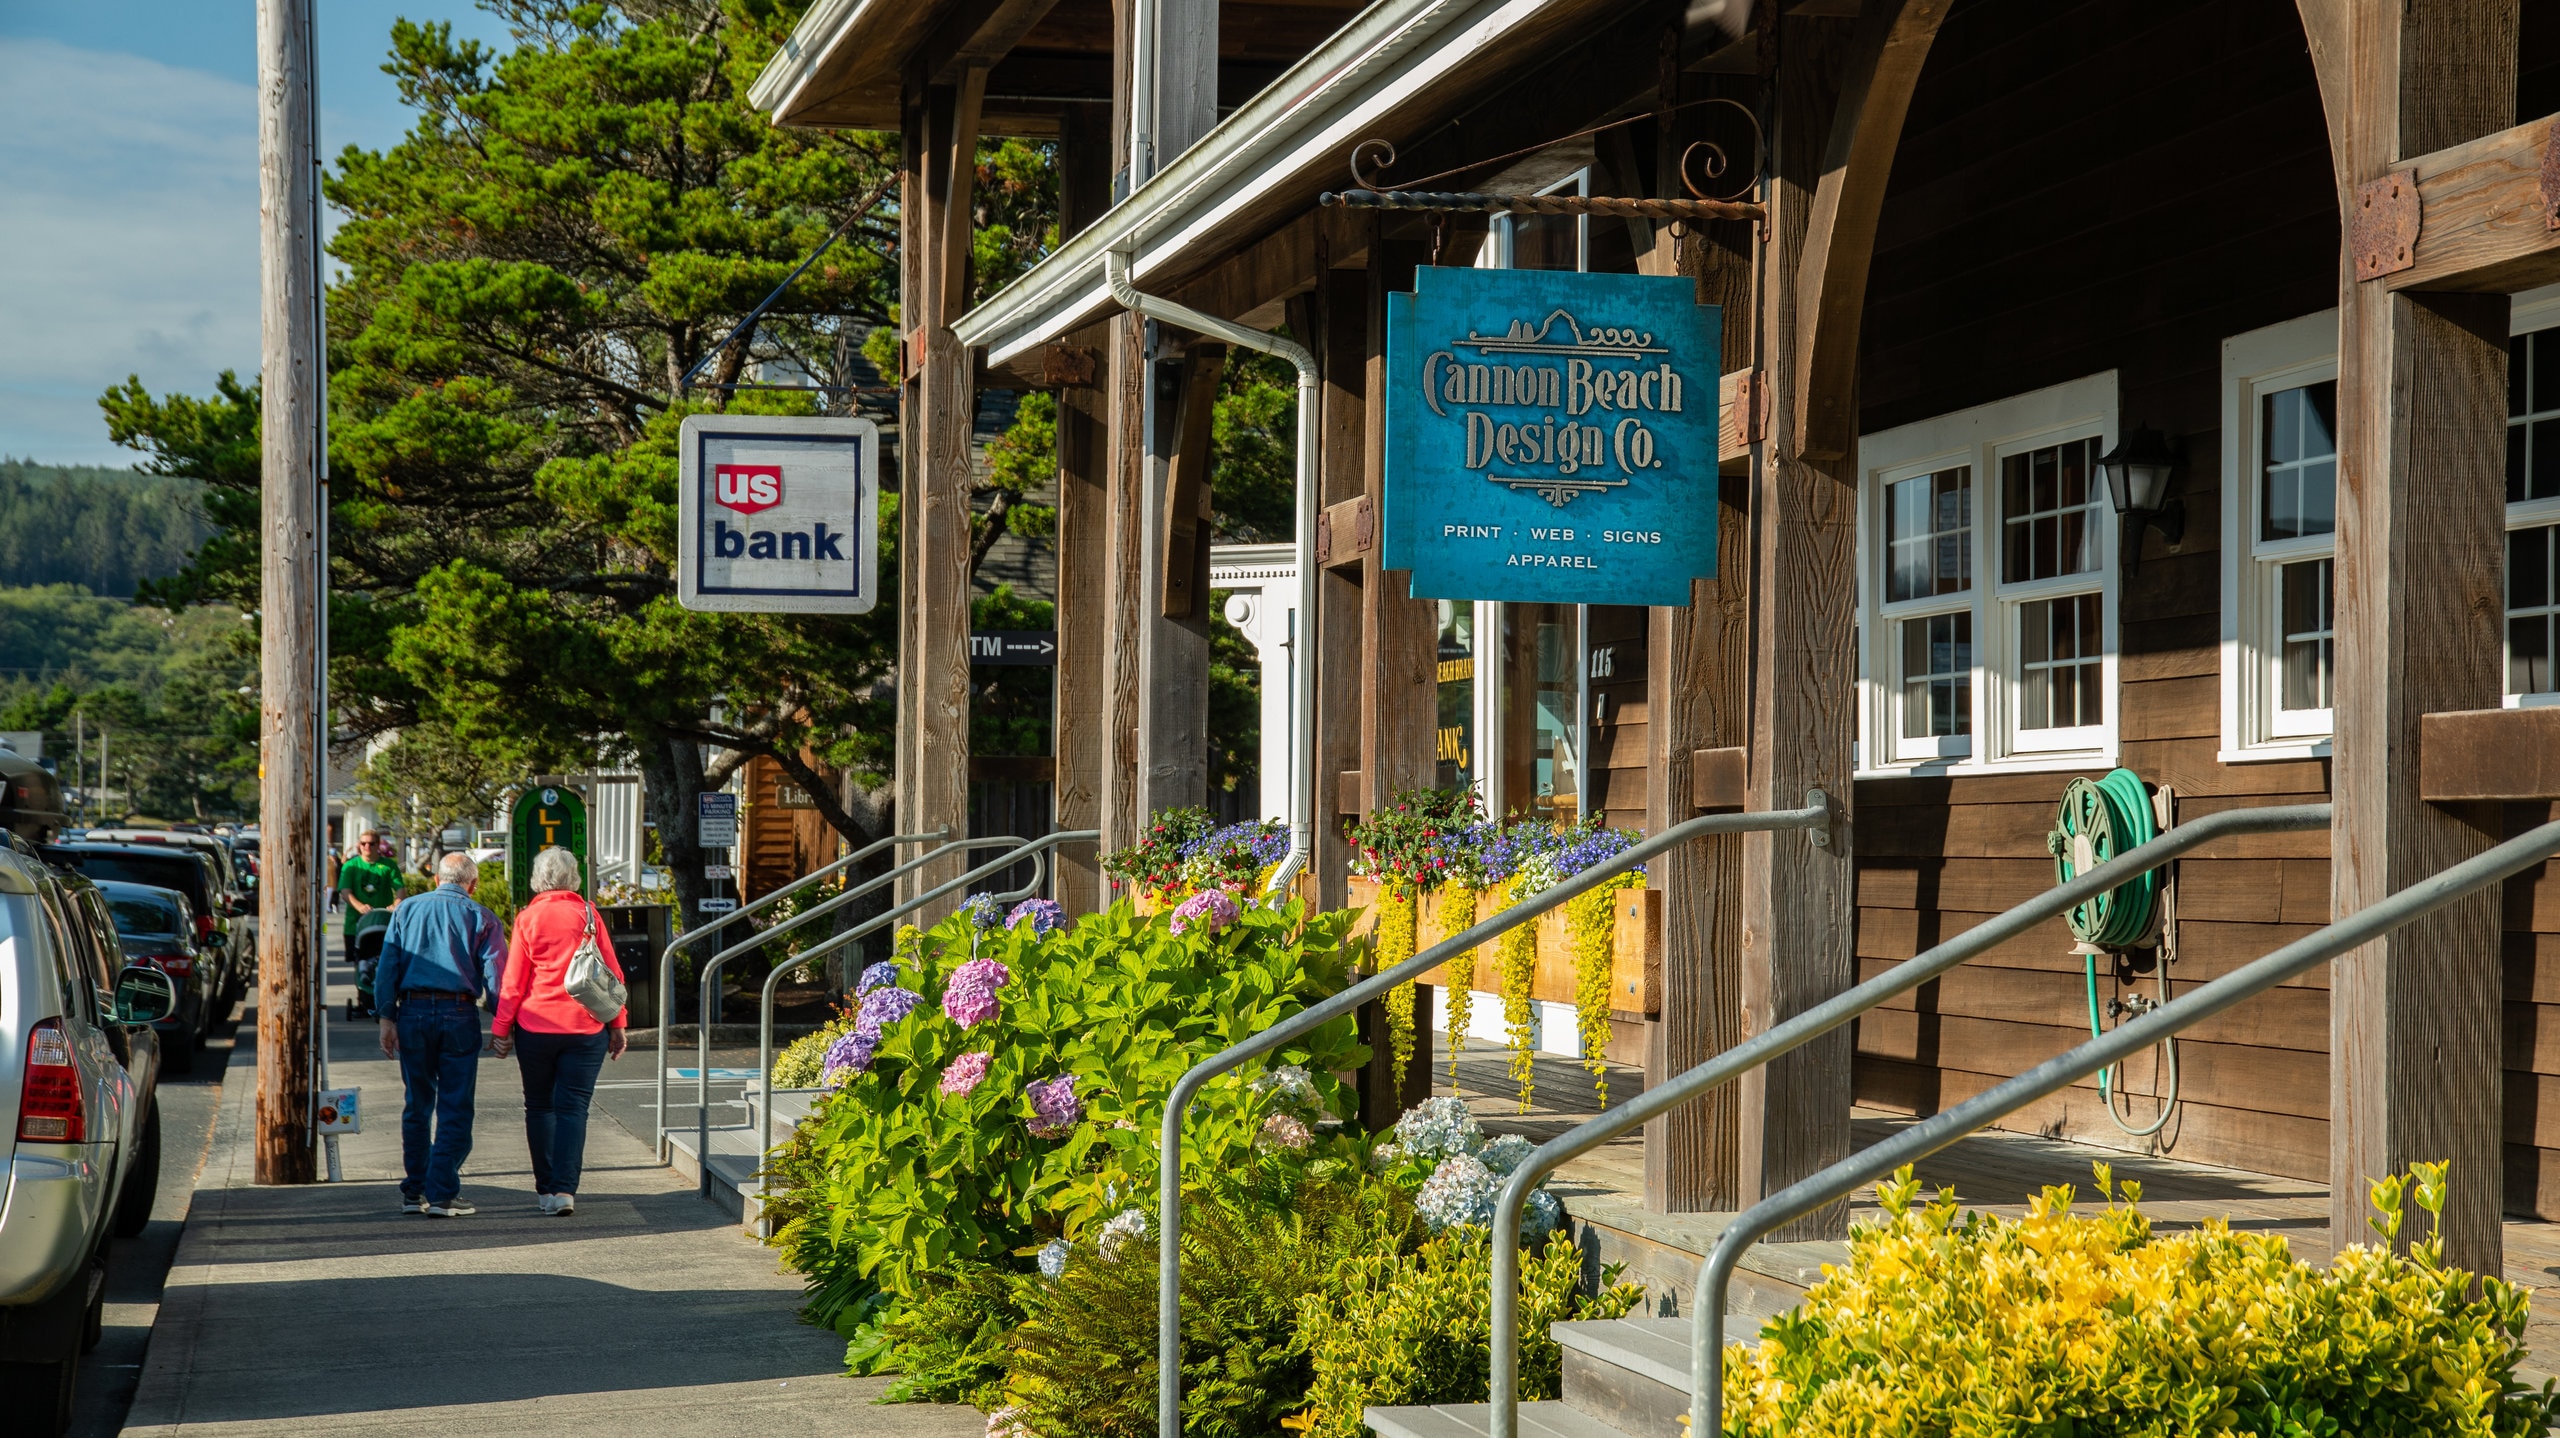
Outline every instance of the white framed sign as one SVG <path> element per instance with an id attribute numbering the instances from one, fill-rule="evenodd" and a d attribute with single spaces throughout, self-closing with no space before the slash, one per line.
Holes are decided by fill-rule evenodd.
<path id="1" fill-rule="evenodd" d="M 686 608 L 705 611 L 859 614 L 877 603 L 878 433 L 872 420 L 857 418 L 698 415 L 687 416 L 681 430 L 679 601 Z"/>

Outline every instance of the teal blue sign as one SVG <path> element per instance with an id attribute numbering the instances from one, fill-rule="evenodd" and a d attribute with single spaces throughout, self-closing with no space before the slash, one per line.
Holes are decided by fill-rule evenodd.
<path id="1" fill-rule="evenodd" d="M 1694 578 L 1713 577 L 1717 544 L 1720 309 L 1696 304 L 1687 278 L 1428 267 L 1419 271 L 1413 295 L 1390 294 L 1387 329 L 1387 429 L 1381 542 L 1384 567 L 1410 569 L 1415 598 L 1686 606 Z"/>

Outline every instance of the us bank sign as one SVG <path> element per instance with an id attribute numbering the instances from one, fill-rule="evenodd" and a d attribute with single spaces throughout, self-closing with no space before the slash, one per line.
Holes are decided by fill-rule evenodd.
<path id="1" fill-rule="evenodd" d="M 1684 278 L 1424 267 L 1413 295 L 1389 295 L 1387 441 L 1382 540 L 1384 566 L 1411 569 L 1413 597 L 1685 606 L 1692 578 L 1713 577 L 1716 548 L 1720 310 L 1694 304 L 1694 285 Z"/>
<path id="2" fill-rule="evenodd" d="M 679 601 L 695 610 L 854 614 L 870 611 L 877 596 L 877 432 L 872 420 L 857 418 L 693 415 L 681 427 Z"/>

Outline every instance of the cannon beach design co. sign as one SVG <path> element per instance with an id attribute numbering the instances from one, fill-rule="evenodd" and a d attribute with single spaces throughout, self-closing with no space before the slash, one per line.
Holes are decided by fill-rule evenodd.
<path id="1" fill-rule="evenodd" d="M 1692 578 L 1713 577 L 1716 551 L 1720 310 L 1695 304 L 1688 278 L 1424 267 L 1412 295 L 1389 295 L 1387 445 L 1381 543 L 1384 566 L 1411 569 L 1413 597 L 1678 606 L 1689 604 Z"/>
<path id="2" fill-rule="evenodd" d="M 681 429 L 679 601 L 695 610 L 855 614 L 869 611 L 877 600 L 877 428 L 871 420 L 858 418 L 691 415 Z"/>

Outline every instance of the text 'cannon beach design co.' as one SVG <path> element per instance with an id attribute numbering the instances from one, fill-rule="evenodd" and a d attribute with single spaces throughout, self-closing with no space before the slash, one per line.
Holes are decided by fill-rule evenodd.
<path id="1" fill-rule="evenodd" d="M 1641 419 L 1639 411 L 1682 412 L 1685 382 L 1651 332 L 1606 326 L 1585 330 L 1570 312 L 1557 307 L 1534 329 L 1516 318 L 1500 338 L 1472 334 L 1424 360 L 1423 394 L 1435 414 L 1448 414 L 1444 405 L 1465 407 L 1466 469 L 1486 469 L 1497 460 L 1509 466 L 1552 465 L 1553 476 L 1486 473 L 1485 479 L 1516 491 L 1532 492 L 1560 509 L 1578 495 L 1626 486 L 1630 475 L 1662 466 L 1657 436 Z M 1521 422 L 1502 421 L 1481 407 L 1528 407 L 1548 412 Z M 1634 368 L 1603 368 L 1595 359 L 1634 360 Z M 1460 361 L 1456 350 L 1473 350 L 1477 362 Z M 1617 416 L 1605 426 L 1585 418 Z M 1492 356 L 1525 357 L 1509 364 Z M 1612 466 L 1620 477 L 1604 477 Z"/>

